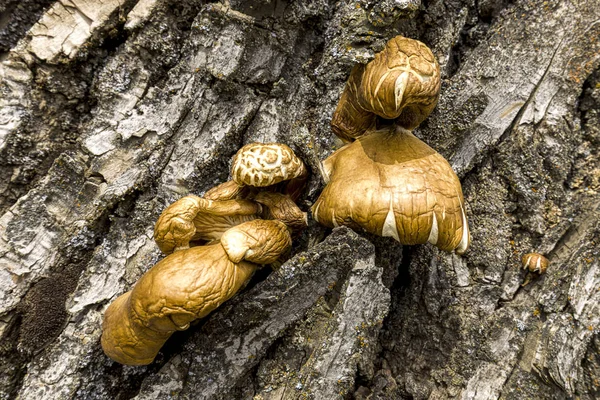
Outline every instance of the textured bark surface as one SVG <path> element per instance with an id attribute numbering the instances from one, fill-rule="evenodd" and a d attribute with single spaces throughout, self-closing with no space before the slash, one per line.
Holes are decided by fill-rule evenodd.
<path id="1" fill-rule="evenodd" d="M 600 11 L 597 1 L 386 0 L 330 1 L 234 0 L 222 3 L 193 0 L 64 0 L 56 1 L 7 1 L 0 9 L 0 399 L 150 399 L 159 398 L 254 399 L 339 398 L 378 399 L 594 399 L 600 396 Z M 339 228 L 332 232 L 311 221 L 309 229 L 295 241 L 292 258 L 275 272 L 261 270 L 243 292 L 188 330 L 172 337 L 152 365 L 126 368 L 103 356 L 99 342 L 103 311 L 162 256 L 152 239 L 153 224 L 165 206 L 189 192 L 199 195 L 227 178 L 231 156 L 245 143 L 278 141 L 290 145 L 313 171 L 300 207 L 307 211 L 323 187 L 317 164 L 339 146 L 328 125 L 352 65 L 367 62 L 397 33 L 423 41 L 431 48 L 442 66 L 442 88 L 439 106 L 414 133 L 447 158 L 462 180 L 473 242 L 470 251 L 460 258 L 428 246 L 402 247 L 392 241 Z M 551 263 L 543 276 L 521 270 L 520 256 L 533 250 L 547 255 Z"/>

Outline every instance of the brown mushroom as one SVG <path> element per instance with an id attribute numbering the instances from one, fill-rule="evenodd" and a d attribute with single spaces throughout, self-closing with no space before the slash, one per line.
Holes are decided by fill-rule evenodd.
<path id="1" fill-rule="evenodd" d="M 307 178 L 307 171 L 301 159 L 294 154 L 293 150 L 284 144 L 276 143 L 252 143 L 244 146 L 237 152 L 233 159 L 231 170 L 231 174 L 234 182 L 241 186 L 243 185 L 263 188 L 278 184 L 286 181 L 284 191 L 287 194 L 294 200 L 298 198 Z"/>
<path id="2" fill-rule="evenodd" d="M 273 219 L 281 221 L 294 232 L 300 231 L 306 228 L 308 224 L 307 213 L 300 210 L 296 204 L 289 195 L 273 192 L 260 192 L 252 199 L 264 206 L 262 216 L 265 219 Z"/>
<path id="3" fill-rule="evenodd" d="M 164 343 L 175 331 L 187 329 L 192 321 L 204 317 L 234 295 L 244 286 L 260 264 L 270 264 L 291 247 L 291 239 L 287 228 L 281 221 L 252 220 L 233 227 L 223 234 L 220 243 L 181 250 L 167 256 L 142 276 L 133 289 L 117 298 L 106 310 L 101 341 L 104 352 L 115 361 L 129 365 L 143 365 L 151 363 Z"/>
<path id="4" fill-rule="evenodd" d="M 524 269 L 528 269 L 531 272 L 537 272 L 541 274 L 545 273 L 549 263 L 548 259 L 541 254 L 537 253 L 527 253 L 522 258 L 522 264 Z"/>
<path id="5" fill-rule="evenodd" d="M 383 51 L 377 54 L 374 59 L 365 66 L 359 65 L 354 68 L 346 85 L 331 122 L 333 132 L 344 140 L 350 141 L 360 136 L 375 123 L 375 114 L 385 119 L 394 119 L 399 126 L 408 129 L 415 129 L 431 112 L 437 103 L 440 86 L 440 76 L 439 65 L 429 48 L 420 41 L 398 36 L 388 41 Z"/>
<path id="6" fill-rule="evenodd" d="M 248 186 L 239 185 L 233 181 L 227 181 L 207 191 L 203 197 L 204 198 L 210 200 L 226 200 L 241 199 L 245 198 L 248 194 Z"/>
<path id="7" fill-rule="evenodd" d="M 409 245 L 429 242 L 444 250 L 462 254 L 469 246 L 470 238 L 460 181 L 448 163 L 441 155 L 414 136 L 410 131 L 397 127 L 389 127 L 385 130 L 375 131 L 361 137 L 337 151 L 323 163 L 329 182 L 312 208 L 314 218 L 319 222 L 330 227 L 345 225 L 362 228 L 377 235 L 393 237 L 401 243 Z"/>
<path id="8" fill-rule="evenodd" d="M 165 209 L 155 224 L 154 239 L 159 247 L 165 254 L 169 254 L 176 250 L 187 249 L 191 240 L 202 240 L 207 241 L 218 240 L 225 231 L 233 226 L 257 218 L 263 208 L 257 203 L 245 199 L 211 200 L 192 195 L 188 195 L 178 200 Z"/>

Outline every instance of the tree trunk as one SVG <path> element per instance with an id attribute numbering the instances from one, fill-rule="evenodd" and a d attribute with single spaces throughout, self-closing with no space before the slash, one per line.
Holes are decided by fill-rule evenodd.
<path id="1" fill-rule="evenodd" d="M 596 399 L 600 394 L 600 11 L 597 0 L 546 1 L 438 0 L 331 1 L 234 0 L 222 3 L 194 0 L 8 1 L 0 12 L 0 398 L 43 399 L 297 399 L 457 399 Z M 256 141 L 287 143 L 305 160 L 313 174 L 299 205 L 307 211 L 323 187 L 318 164 L 340 145 L 328 125 L 352 65 L 368 62 L 387 40 L 399 34 L 421 40 L 431 48 L 441 64 L 443 81 L 439 105 L 415 133 L 449 160 L 462 181 L 473 241 L 464 257 L 438 251 L 430 245 L 403 247 L 392 241 L 339 228 L 331 232 L 314 222 L 294 244 L 293 257 L 275 272 L 260 271 L 244 291 L 190 329 L 172 336 L 151 366 L 127 368 L 106 358 L 100 346 L 101 323 L 105 307 L 162 257 L 152 238 L 153 224 L 165 206 L 187 193 L 200 194 L 227 179 L 230 158 L 243 144 Z M 551 260 L 545 275 L 522 270 L 520 256 L 536 250 Z"/>

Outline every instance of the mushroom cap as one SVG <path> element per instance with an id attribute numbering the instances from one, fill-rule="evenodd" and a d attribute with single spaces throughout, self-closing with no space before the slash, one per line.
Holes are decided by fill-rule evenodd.
<path id="1" fill-rule="evenodd" d="M 196 231 L 193 221 L 197 214 L 200 207 L 204 200 L 196 196 L 190 195 L 181 198 L 169 206 L 163 211 L 155 224 L 154 231 L 154 239 L 161 251 L 167 255 L 178 249 L 187 248 Z"/>
<path id="2" fill-rule="evenodd" d="M 364 109 L 372 112 L 386 119 L 397 119 L 397 124 L 407 129 L 413 129 L 421 123 L 431 112 L 437 103 L 441 84 L 439 66 L 431 50 L 423 43 L 413 39 L 398 36 L 387 42 L 384 50 L 376 55 L 374 59 L 365 66 L 361 83 L 358 88 L 357 98 L 358 102 Z"/>
<path id="3" fill-rule="evenodd" d="M 193 320 L 204 317 L 230 298 L 244 286 L 256 269 L 257 265 L 246 262 L 232 263 L 220 243 L 211 245 L 194 247 L 189 249 L 178 251 L 164 258 L 142 276 L 133 289 L 117 298 L 106 310 L 103 323 L 102 346 L 105 353 L 114 360 L 120 363 L 130 365 L 142 365 L 151 363 L 164 343 L 174 331 L 187 329 Z"/>
<path id="4" fill-rule="evenodd" d="M 335 134 L 344 140 L 352 140 L 360 136 L 374 124 L 376 115 L 386 119 L 394 119 L 398 125 L 406 129 L 415 129 L 431 112 L 437 103 L 440 89 L 440 72 L 438 63 L 430 49 L 423 42 L 399 36 L 388 41 L 383 51 L 375 55 L 374 59 L 366 65 L 357 65 L 352 71 L 332 119 L 331 125 Z"/>
<path id="5" fill-rule="evenodd" d="M 522 258 L 522 264 L 524 269 L 528 269 L 531 272 L 537 272 L 543 274 L 546 270 L 549 264 L 549 260 L 541 254 L 537 253 L 527 253 Z"/>
<path id="6" fill-rule="evenodd" d="M 165 254 L 169 254 L 176 250 L 187 249 L 191 240 L 218 240 L 225 231 L 233 226 L 256 218 L 263 211 L 259 203 L 243 199 L 219 200 L 209 200 L 193 195 L 188 195 L 178 200 L 165 209 L 155 224 L 154 233 L 154 238 L 158 246 Z"/>
<path id="7" fill-rule="evenodd" d="M 263 205 L 263 217 L 267 219 L 274 219 L 282 222 L 294 232 L 302 230 L 308 226 L 307 217 L 307 213 L 303 212 L 296 204 L 289 195 L 273 192 L 264 191 L 257 194 L 253 200 Z"/>
<path id="8" fill-rule="evenodd" d="M 237 152 L 233 159 L 231 173 L 233 180 L 239 185 L 245 185 L 257 187 L 263 187 L 270 186 L 285 181 L 303 177 L 307 174 L 303 161 L 295 155 L 291 148 L 284 144 L 276 143 L 252 143 L 244 146 Z"/>
<path id="9" fill-rule="evenodd" d="M 258 219 L 235 226 L 224 233 L 220 242 L 228 255 L 230 260 L 237 263 L 243 260 L 259 264 L 270 264 L 276 261 L 279 257 L 290 249 L 292 242 L 290 234 L 287 227 L 283 222 L 275 220 L 264 220 Z"/>
<path id="10" fill-rule="evenodd" d="M 343 147 L 324 162 L 324 169 L 329 172 L 329 182 L 312 208 L 314 218 L 319 222 L 330 227 L 345 225 L 362 228 L 377 235 L 393 237 L 401 243 L 409 245 L 430 242 L 443 250 L 450 251 L 455 249 L 460 254 L 467 250 L 470 239 L 460 181 L 446 160 L 431 148 L 407 131 L 398 128 L 370 133 Z"/>

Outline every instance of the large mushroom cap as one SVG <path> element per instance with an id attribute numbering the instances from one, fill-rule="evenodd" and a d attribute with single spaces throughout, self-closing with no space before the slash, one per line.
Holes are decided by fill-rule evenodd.
<path id="1" fill-rule="evenodd" d="M 244 146 L 237 152 L 233 159 L 231 173 L 233 180 L 239 185 L 245 185 L 257 187 L 264 187 L 273 185 L 282 182 L 305 176 L 307 172 L 302 160 L 295 155 L 291 148 L 284 144 L 276 143 L 252 143 Z"/>
<path id="2" fill-rule="evenodd" d="M 314 219 L 330 228 L 340 225 L 358 226 L 374 234 L 393 237 L 403 244 L 409 245 L 430 242 L 443 250 L 450 251 L 456 249 L 459 254 L 466 251 L 470 240 L 460 181 L 444 158 L 409 132 L 400 128 L 396 130 L 377 131 L 364 136 L 334 153 L 324 164 L 325 170 L 329 172 L 330 181 L 312 208 Z"/>
<path id="3" fill-rule="evenodd" d="M 374 59 L 365 66 L 356 66 L 353 70 L 332 119 L 331 125 L 336 135 L 346 140 L 358 137 L 371 126 L 374 120 L 374 114 L 386 119 L 395 119 L 397 124 L 406 129 L 414 129 L 429 115 L 437 103 L 440 87 L 440 73 L 439 66 L 433 54 L 426 45 L 416 40 L 398 36 L 388 41 L 383 51 L 377 54 Z"/>

